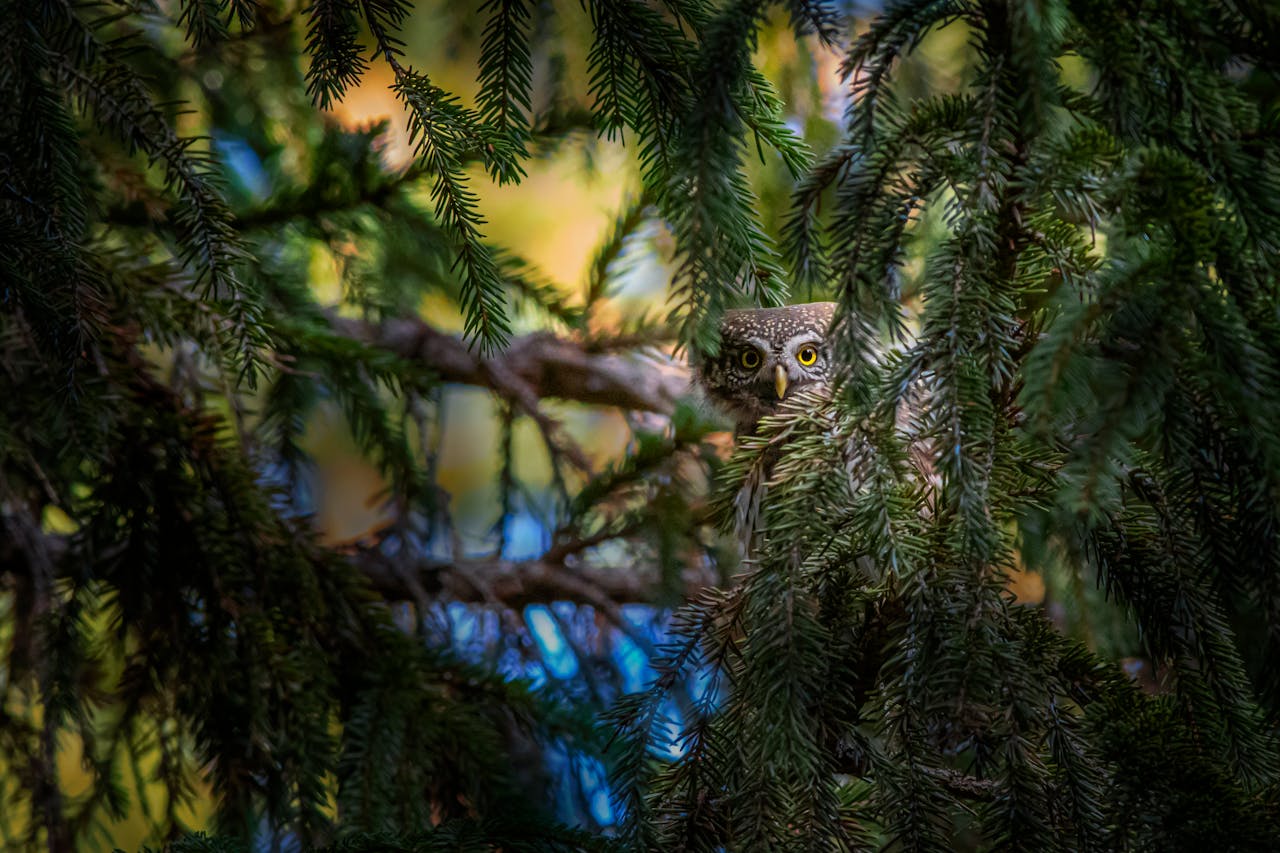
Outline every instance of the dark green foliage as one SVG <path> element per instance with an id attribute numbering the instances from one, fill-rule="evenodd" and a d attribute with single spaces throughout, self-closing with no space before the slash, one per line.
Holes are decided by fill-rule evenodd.
<path id="1" fill-rule="evenodd" d="M 526 819 L 509 817 L 499 820 L 476 821 L 470 820 L 447 821 L 435 830 L 410 836 L 383 834 L 349 833 L 334 844 L 312 849 L 319 853 L 471 853 L 487 853 L 498 849 L 524 853 L 564 853 L 610 849 L 606 842 L 582 832 L 577 832 L 559 827 L 532 824 Z M 197 832 L 165 848 L 168 853 L 245 853 L 249 848 L 241 842 L 223 838 L 209 838 Z"/>
<path id="2" fill-rule="evenodd" d="M 482 219 L 476 206 L 477 198 L 467 186 L 461 165 L 465 156 L 474 152 L 485 152 L 486 163 L 494 177 L 501 177 L 509 167 L 506 153 L 497 151 L 494 140 L 480 126 L 476 115 L 458 104 L 454 97 L 432 85 L 422 76 L 407 71 L 397 84 L 397 93 L 411 110 L 410 134 L 424 167 L 436 178 L 431 192 L 437 218 L 459 244 L 456 264 L 461 274 L 463 304 L 467 311 L 469 333 L 488 343 L 504 342 L 509 333 L 503 308 L 503 295 L 492 251 L 481 242 Z M 498 139 L 496 145 L 507 145 L 506 140 Z"/>
<path id="3" fill-rule="evenodd" d="M 1280 820 L 1280 317 L 1277 313 L 1280 153 L 1276 116 L 1280 18 L 1269 3 L 922 0 L 891 3 L 860 31 L 828 2 L 586 0 L 581 92 L 564 84 L 566 54 L 537 44 L 556 8 L 514 0 L 479 5 L 478 96 L 471 106 L 404 58 L 411 5 L 403 0 L 187 0 L 171 3 L 0 2 L 0 687 L 0 802 L 23 834 L 13 844 L 61 851 L 105 841 L 106 825 L 140 802 L 160 841 L 182 835 L 182 808 L 208 783 L 221 835 L 174 840 L 171 851 L 233 851 L 261 842 L 331 850 L 1268 850 Z M 674 613 L 648 689 L 616 700 L 607 718 L 608 751 L 589 718 L 621 682 L 581 648 L 582 681 L 537 689 L 456 655 L 427 619 L 456 589 L 431 567 L 453 530 L 435 467 L 447 399 L 436 366 L 355 331 L 418 318 L 425 296 L 455 304 L 475 355 L 494 355 L 530 315 L 590 355 L 670 341 L 712 351 L 723 309 L 784 300 L 799 292 L 840 301 L 833 343 L 841 380 L 830 396 L 803 396 L 720 463 L 706 440 L 714 425 L 682 404 L 659 431 L 637 423 L 628 455 L 590 480 L 533 393 L 484 361 L 500 427 L 493 562 L 507 562 L 506 518 L 542 499 L 551 555 L 576 571 L 594 546 L 626 539 L 625 566 L 652 580 L 645 602 L 676 603 L 694 567 L 722 580 Z M 595 258 L 581 299 L 567 299 L 527 261 L 487 241 L 474 181 L 520 182 L 529 161 L 584 130 L 634 147 L 640 183 Z M 307 425 L 331 409 L 384 478 L 387 523 L 356 548 L 319 542 L 309 520 Z M 841 140 L 814 158 L 753 56 L 775 20 L 817 49 L 842 49 L 850 103 Z M 652 222 L 672 234 L 672 322 L 631 319 L 611 337 L 596 312 Z M 1006 581 L 1024 570 L 1067 581 L 1086 605 L 1121 617 L 1150 679 L 1131 682 L 1105 642 L 1078 643 L 1053 607 L 1014 604 Z M 383 129 L 343 130 L 320 116 L 378 65 L 408 112 L 415 163 L 392 174 L 377 149 Z M 545 755 L 605 756 L 619 813 L 616 837 L 561 826 Z M 950 89 L 918 97 L 902 77 L 932 33 L 962 32 L 967 64 Z M 760 521 L 737 578 L 704 521 L 731 523 L 746 479 L 769 481 Z M 776 246 L 753 186 L 753 158 L 774 161 L 796 184 Z M 523 417 L 543 432 L 553 485 L 532 498 L 517 478 L 513 447 Z M 649 639 L 589 584 L 581 599 L 646 652 Z M 69 797 L 57 766 L 74 742 L 89 788 Z M 325 305 L 311 280 L 316 256 L 333 263 L 341 294 Z M 372 589 L 404 581 L 413 609 L 393 610 Z M 699 481 L 718 469 L 719 487 L 707 510 Z"/>
<path id="4" fill-rule="evenodd" d="M 833 401 L 798 400 L 793 413 L 764 423 L 722 475 L 721 517 L 732 520 L 738 487 L 764 472 L 770 483 L 748 571 L 731 595 L 694 604 L 677 624 L 680 645 L 647 698 L 620 702 L 614 715 L 634 757 L 660 735 L 652 713 L 692 661 L 715 669 L 721 697 L 681 722 L 683 754 L 659 771 L 630 757 L 614 765 L 630 838 L 645 849 L 1271 849 L 1279 824 L 1275 683 L 1255 642 L 1274 643 L 1277 497 L 1276 265 L 1277 145 L 1268 111 L 1241 83 L 1274 73 L 1265 54 L 1277 47 L 1274 13 L 1207 3 L 1139 4 L 893 3 L 854 44 L 845 65 L 855 94 L 845 138 L 800 183 L 783 236 L 799 283 L 834 286 L 843 306 L 835 340 L 845 379 Z M 1027 567 L 1091 576 L 1135 620 L 1144 656 L 1159 669 L 1159 699 L 1142 695 L 1107 664 L 1061 638 L 1042 615 L 1011 604 L 1003 578 Z M 960 26 L 967 30 L 974 60 L 961 91 L 914 101 L 898 96 L 894 70 L 934 28 Z M 1070 52 L 1085 60 L 1085 88 L 1072 88 L 1058 66 Z M 882 335 L 903 343 L 881 356 Z"/>
<path id="5" fill-rule="evenodd" d="M 525 0 L 493 0 L 480 11 L 490 14 L 484 35 L 483 49 L 480 59 L 480 78 L 482 87 L 479 96 L 482 120 L 512 135 L 514 141 L 519 144 L 527 134 L 529 124 L 527 114 L 531 108 L 532 66 L 526 32 L 529 13 Z"/>
<path id="6" fill-rule="evenodd" d="M 276 4 L 183 2 L 171 22 L 104 5 L 14 3 L 0 9 L 3 152 L 0 156 L 0 515 L 4 669 L 0 706 L 1 803 L 7 844 L 64 849 L 105 842 L 106 823 L 140 807 L 160 839 L 183 831 L 183 807 L 212 789 L 220 830 L 231 839 L 294 837 L 310 845 L 334 837 L 337 815 L 346 829 L 407 835 L 450 821 L 411 849 L 497 844 L 509 849 L 585 849 L 585 837 L 559 827 L 538 764 L 542 749 L 598 753 L 588 708 L 565 707 L 402 630 L 356 569 L 351 553 L 320 544 L 309 526 L 304 428 L 319 410 L 336 404 L 360 449 L 385 474 L 398 535 L 409 541 L 442 514 L 420 437 L 443 417 L 433 370 L 343 334 L 338 310 L 317 302 L 307 265 L 318 246 L 344 259 L 342 309 L 371 320 L 412 315 L 426 292 L 458 300 L 477 335 L 494 342 L 507 327 L 508 303 L 538 305 L 568 326 L 581 320 L 528 264 L 484 242 L 461 172 L 463 162 L 482 156 L 498 180 L 518 175 L 518 131 L 467 109 L 405 70 L 401 90 L 416 107 L 423 161 L 402 176 L 389 172 L 378 151 L 382 127 L 352 132 L 329 125 L 296 96 L 306 88 L 296 47 L 263 57 L 256 40 L 280 39 L 282 11 Z M 360 26 L 370 29 L 390 60 L 407 5 L 366 2 L 310 7 L 311 96 L 328 104 L 362 71 Z M 173 100 L 194 91 L 220 130 L 232 129 L 261 163 L 270 192 L 256 191 L 214 158 L 214 141 L 179 136 Z M 90 789 L 73 798 L 60 789 L 58 757 L 79 744 Z M 290 138 L 305 141 L 302 169 L 290 168 L 265 114 L 288 115 Z M 412 198 L 420 180 L 436 182 L 439 218 Z M 227 81 L 256 79 L 248 96 L 212 87 L 213 73 Z M 146 804 L 156 785 L 166 794 L 155 809 Z M 527 100 L 513 79 L 507 97 Z"/>
<path id="7" fill-rule="evenodd" d="M 308 7 L 309 24 L 307 50 L 312 58 L 308 74 L 308 92 L 322 108 L 328 108 L 359 80 L 368 65 L 359 42 L 360 20 L 357 5 L 346 0 L 317 0 Z"/>

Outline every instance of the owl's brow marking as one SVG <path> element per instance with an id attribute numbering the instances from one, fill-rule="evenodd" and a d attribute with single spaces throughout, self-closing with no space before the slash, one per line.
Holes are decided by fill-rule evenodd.
<path id="1" fill-rule="evenodd" d="M 784 341 L 780 352 L 792 352 L 800 346 L 804 344 L 820 344 L 823 339 L 821 335 L 813 331 L 806 331 L 794 335 Z"/>

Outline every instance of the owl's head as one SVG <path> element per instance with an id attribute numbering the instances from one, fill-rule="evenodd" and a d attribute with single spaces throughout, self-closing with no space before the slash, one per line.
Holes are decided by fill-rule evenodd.
<path id="1" fill-rule="evenodd" d="M 802 389 L 827 383 L 831 364 L 828 334 L 837 303 L 820 302 L 773 308 L 726 311 L 721 327 L 721 346 L 718 355 L 700 357 L 698 367 L 698 380 L 710 398 L 733 417 L 740 431 L 754 427 L 760 418 L 776 412 L 781 402 Z"/>

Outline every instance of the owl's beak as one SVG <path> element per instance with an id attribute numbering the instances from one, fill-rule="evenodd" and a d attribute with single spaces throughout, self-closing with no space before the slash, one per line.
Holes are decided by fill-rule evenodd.
<path id="1" fill-rule="evenodd" d="M 775 366 L 775 389 L 779 400 L 784 399 L 788 384 L 788 378 L 785 368 L 780 364 Z"/>

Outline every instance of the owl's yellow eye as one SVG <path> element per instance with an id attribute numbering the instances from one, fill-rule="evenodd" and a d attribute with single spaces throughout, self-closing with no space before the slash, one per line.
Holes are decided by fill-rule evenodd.
<path id="1" fill-rule="evenodd" d="M 811 366 L 816 362 L 818 355 L 817 349 L 809 344 L 800 348 L 797 353 L 797 359 L 800 364 L 804 366 Z"/>
<path id="2" fill-rule="evenodd" d="M 759 367 L 761 363 L 761 356 L 759 352 L 752 348 L 747 348 L 742 351 L 739 356 L 739 361 L 742 367 L 753 370 Z"/>

